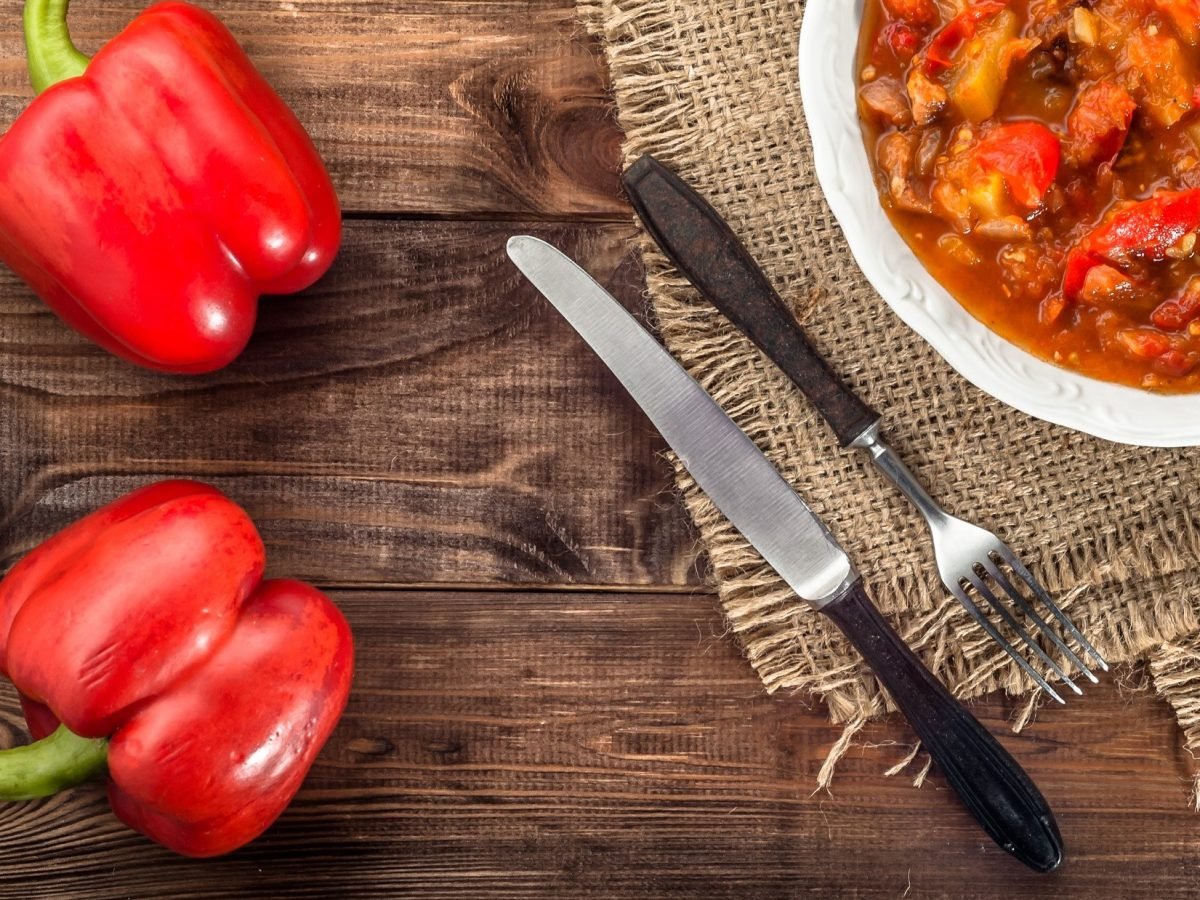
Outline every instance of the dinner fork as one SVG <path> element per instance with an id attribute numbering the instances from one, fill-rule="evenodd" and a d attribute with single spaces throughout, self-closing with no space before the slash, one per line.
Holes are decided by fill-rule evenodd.
<path id="1" fill-rule="evenodd" d="M 1062 704 L 1064 698 L 1010 641 L 1005 638 L 971 594 L 984 601 L 1039 661 L 1078 695 L 1083 691 L 1018 620 L 1002 596 L 1090 682 L 1099 680 L 1083 659 L 1089 656 L 1096 667 L 1107 672 L 1108 664 L 1052 599 L 1011 549 L 991 532 L 953 516 L 940 507 L 880 435 L 880 417 L 841 381 L 812 347 L 802 329 L 743 245 L 717 212 L 685 182 L 651 156 L 640 157 L 622 176 L 624 187 L 648 232 L 680 271 L 802 390 L 833 429 L 842 446 L 864 450 L 875 464 L 919 510 L 930 529 L 939 574 L 945 586 L 973 618 L 1047 695 Z M 1046 620 L 1046 614 L 1061 625 L 1063 631 L 1078 649 L 1076 653 Z M 1041 605 L 1043 613 L 1037 612 L 1031 600 Z"/>
<path id="2" fill-rule="evenodd" d="M 1098 682 L 1095 674 L 1034 609 L 1001 568 L 1005 565 L 1053 616 L 1096 666 L 1107 672 L 1108 663 L 1083 636 L 1009 547 L 990 531 L 949 514 L 936 503 L 899 457 L 880 437 L 877 419 L 848 445 L 866 451 L 878 469 L 886 475 L 917 508 L 925 519 L 933 540 L 935 557 L 941 581 L 978 623 L 1050 697 L 1061 703 L 1065 702 L 1061 696 L 1000 633 L 968 593 L 972 588 L 1064 683 L 1079 695 L 1082 691 L 1015 618 L 988 583 L 998 585 L 1022 614 L 1032 621 L 1073 666 L 1093 683 Z"/>

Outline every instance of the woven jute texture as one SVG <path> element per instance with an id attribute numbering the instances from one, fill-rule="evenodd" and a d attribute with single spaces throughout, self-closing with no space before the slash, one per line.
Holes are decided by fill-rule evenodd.
<path id="1" fill-rule="evenodd" d="M 1023 558 L 1110 661 L 1149 659 L 1156 687 L 1175 708 L 1190 744 L 1200 743 L 1200 552 L 1198 451 L 1128 448 L 1041 422 L 1005 406 L 968 384 L 892 313 L 862 277 L 817 185 L 799 96 L 796 51 L 804 3 L 788 0 L 583 0 L 579 10 L 587 27 L 601 36 L 613 84 L 626 164 L 651 152 L 701 191 L 739 234 L 831 365 L 885 417 L 885 433 L 898 452 L 947 508 L 998 532 Z M 787 379 L 674 271 L 645 235 L 641 240 L 653 313 L 667 346 L 757 443 L 828 524 L 864 574 L 879 606 L 932 669 L 964 699 L 1000 689 L 1016 694 L 1032 691 L 1031 681 L 947 594 L 937 578 L 928 534 L 914 509 L 852 451 L 839 451 L 831 433 Z M 876 683 L 834 627 L 799 601 L 681 470 L 677 482 L 708 551 L 727 621 L 768 690 L 808 691 L 823 698 L 833 719 L 848 725 L 845 737 L 884 708 Z"/>

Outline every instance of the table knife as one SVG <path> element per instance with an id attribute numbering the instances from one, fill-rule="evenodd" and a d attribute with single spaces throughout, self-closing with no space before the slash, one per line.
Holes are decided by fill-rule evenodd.
<path id="1" fill-rule="evenodd" d="M 1045 638 L 1075 670 L 1094 683 L 1099 680 L 1083 659 L 1088 655 L 1101 670 L 1108 670 L 1107 663 L 1009 546 L 994 533 L 943 510 L 883 438 L 881 417 L 836 375 L 809 342 L 801 326 L 727 222 L 694 188 L 652 156 L 644 154 L 622 174 L 622 184 L 644 227 L 672 263 L 719 310 L 748 337 L 797 385 L 830 425 L 842 446 L 863 450 L 876 468 L 908 498 L 926 521 L 932 539 L 935 561 L 943 584 L 974 620 L 1047 695 L 1061 703 L 1066 701 L 1024 655 L 1019 646 L 1061 679 L 1062 684 L 1077 694 L 1083 693 L 1039 639 Z M 1009 628 L 1018 641 L 1008 640 L 985 613 L 984 604 Z M 1068 645 L 1067 640 L 1077 643 L 1079 654 Z"/>
<path id="2" fill-rule="evenodd" d="M 595 351 L 641 407 L 707 495 L 800 598 L 831 619 L 859 651 L 895 701 L 968 811 L 997 844 L 1034 870 L 1048 872 L 1060 864 L 1064 845 L 1049 805 L 1017 762 L 924 666 L 874 607 L 854 566 L 822 522 L 739 427 L 629 313 L 569 257 L 537 238 L 521 235 L 510 238 L 506 248 L 510 259 Z"/>

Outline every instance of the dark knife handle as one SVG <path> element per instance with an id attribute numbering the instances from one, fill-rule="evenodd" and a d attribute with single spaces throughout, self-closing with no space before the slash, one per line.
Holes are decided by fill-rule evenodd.
<path id="1" fill-rule="evenodd" d="M 923 744 L 973 817 L 999 845 L 1035 871 L 1048 872 L 1057 867 L 1063 858 L 1063 843 L 1050 807 L 1022 768 L 983 726 L 949 692 L 940 681 L 931 674 L 878 612 L 859 580 L 846 595 L 822 608 L 865 658 L 913 727 Z"/>
<path id="2" fill-rule="evenodd" d="M 727 223 L 689 185 L 649 155 L 643 155 L 623 174 L 622 181 L 631 201 L 648 232 L 677 268 L 724 314 L 748 336 L 801 389 L 833 429 L 843 447 L 850 444 L 880 417 L 843 383 L 809 343 L 801 327 Z"/>

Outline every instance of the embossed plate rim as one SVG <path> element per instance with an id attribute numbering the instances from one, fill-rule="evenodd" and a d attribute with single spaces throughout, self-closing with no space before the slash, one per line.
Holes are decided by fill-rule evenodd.
<path id="1" fill-rule="evenodd" d="M 799 41 L 799 76 L 802 105 L 810 133 L 817 179 L 851 249 L 852 255 L 869 282 L 898 316 L 932 346 L 964 378 L 993 397 L 1031 416 L 1116 442 L 1147 446 L 1200 446 L 1200 394 L 1162 395 L 1097 380 L 1048 364 L 997 335 L 972 316 L 929 274 L 891 224 L 880 205 L 858 123 L 853 73 L 863 0 L 811 0 L 806 4 Z"/>

